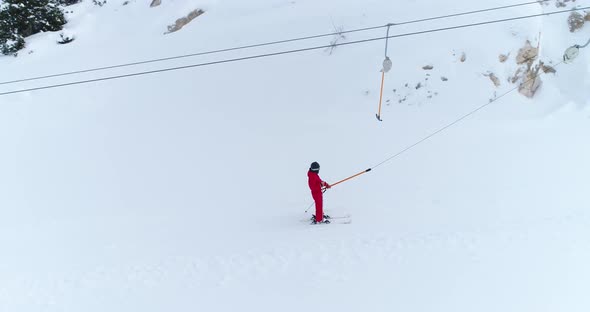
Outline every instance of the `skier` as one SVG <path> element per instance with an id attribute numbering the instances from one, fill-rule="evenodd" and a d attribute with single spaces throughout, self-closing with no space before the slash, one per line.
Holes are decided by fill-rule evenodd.
<path id="1" fill-rule="evenodd" d="M 331 223 L 327 219 L 330 217 L 323 214 L 323 190 L 331 187 L 328 183 L 322 180 L 318 175 L 320 167 L 319 163 L 313 162 L 310 167 L 308 174 L 308 184 L 315 202 L 315 206 L 316 210 L 315 217 L 313 220 L 313 224 L 322 223 Z"/>

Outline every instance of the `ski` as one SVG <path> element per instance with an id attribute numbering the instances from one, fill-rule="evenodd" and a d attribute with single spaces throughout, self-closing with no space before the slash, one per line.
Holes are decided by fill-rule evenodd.
<path id="1" fill-rule="evenodd" d="M 337 215 L 333 216 L 331 215 L 327 218 L 325 219 L 332 221 L 340 220 L 349 219 L 351 218 L 351 214 L 345 214 L 343 215 Z M 309 217 L 311 218 L 302 219 L 301 222 L 309 222 L 313 221 L 313 217 Z"/>
<path id="2" fill-rule="evenodd" d="M 351 214 L 344 214 L 346 215 L 341 215 L 331 216 L 328 218 L 329 220 L 334 219 L 340 219 L 351 218 Z"/>
<path id="3" fill-rule="evenodd" d="M 320 223 L 314 224 L 312 221 L 308 224 L 313 225 L 322 225 L 339 224 L 351 224 L 352 220 L 350 218 L 346 219 L 342 218 L 337 218 L 339 219 L 331 220 L 330 218 L 330 223 Z"/>

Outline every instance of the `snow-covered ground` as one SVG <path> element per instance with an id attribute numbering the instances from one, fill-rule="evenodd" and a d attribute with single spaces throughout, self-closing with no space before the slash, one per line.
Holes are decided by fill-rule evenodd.
<path id="1" fill-rule="evenodd" d="M 0 311 L 308 311 L 588 311 L 590 307 L 590 198 L 588 194 L 590 166 L 590 49 L 583 50 L 573 64 L 558 64 L 567 46 L 585 43 L 590 36 L 590 24 L 572 35 L 567 28 L 567 14 L 397 38 L 388 41 L 393 68 L 386 76 L 382 122 L 376 121 L 384 41 L 338 47 L 333 51 L 320 50 L 0 96 Z M 221 0 L 215 1 L 163 0 L 162 5 L 151 9 L 148 1 L 113 1 L 100 8 L 87 1 L 70 7 L 65 32 L 77 38 L 71 45 L 56 45 L 59 32 L 39 34 L 27 39 L 27 48 L 16 57 L 0 57 L 0 82 L 324 33 L 339 27 L 347 30 L 512 4 L 508 0 L 464 1 Z M 332 36 L 309 40 L 0 86 L 2 92 L 330 44 Z M 557 74 L 542 75 L 543 86 L 532 101 L 514 91 L 395 158 L 390 157 L 515 87 L 506 80 L 516 71 L 515 56 L 526 40 L 540 47 L 540 59 L 556 66 Z M 312 226 L 302 221 L 311 202 L 306 174 L 312 160 L 321 163 L 320 177 L 332 183 L 371 167 L 372 171 L 334 187 L 325 194 L 325 208 L 332 215 L 352 214 L 352 224 Z M 564 9 L 536 4 L 504 10 L 392 27 L 391 35 Z M 198 7 L 207 11 L 178 32 L 164 35 L 168 25 Z M 383 29 L 346 34 L 339 43 L 385 36 Z M 502 79 L 497 89 L 485 74 L 491 72 Z M 507 63 L 500 63 L 497 55 L 511 53 Z M 576 6 L 590 6 L 590 1 L 575 1 Z"/>

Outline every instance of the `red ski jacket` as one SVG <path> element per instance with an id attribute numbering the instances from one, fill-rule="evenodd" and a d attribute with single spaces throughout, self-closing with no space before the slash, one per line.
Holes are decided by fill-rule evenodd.
<path id="1" fill-rule="evenodd" d="M 329 187 L 328 183 L 324 181 L 322 181 L 318 174 L 310 170 L 309 172 L 308 170 L 308 184 L 312 194 L 314 197 L 323 195 L 322 194 L 322 186 Z"/>

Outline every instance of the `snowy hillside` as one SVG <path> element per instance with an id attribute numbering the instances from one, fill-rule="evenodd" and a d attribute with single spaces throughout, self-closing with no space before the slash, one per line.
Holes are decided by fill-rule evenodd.
<path id="1" fill-rule="evenodd" d="M 0 56 L 0 196 L 0 311 L 377 311 L 589 311 L 590 249 L 590 182 L 590 47 L 583 49 L 572 64 L 561 63 L 565 48 L 590 40 L 590 21 L 575 33 L 568 30 L 568 13 L 413 35 L 404 34 L 590 6 L 590 0 L 568 1 L 565 6 L 534 4 L 391 27 L 387 50 L 394 67 L 385 77 L 381 123 L 376 119 L 385 42 L 380 40 L 205 66 L 194 65 L 272 53 L 386 37 L 386 28 L 169 60 L 14 83 L 5 82 L 301 37 L 358 29 L 515 4 L 507 0 L 463 1 L 222 0 L 214 1 L 163 0 L 160 6 L 150 7 L 150 1 L 111 1 L 100 7 L 88 0 L 66 8 L 68 22 L 61 32 L 35 34 L 17 57 Z M 324 194 L 325 208 L 333 216 L 351 215 L 352 224 L 309 225 L 306 210 L 312 204 L 306 173 L 312 161 L 321 163 L 320 176 L 330 184 L 372 167 L 371 171 L 334 187 Z M 532 99 L 522 96 L 509 80 L 517 71 L 516 56 L 527 40 L 539 50 L 538 60 L 555 67 L 556 72 L 541 75 L 542 85 Z M 199 8 L 205 12 L 177 31 L 165 34 L 176 20 Z M 49 88 L 44 87 L 173 68 L 183 69 Z M 57 45 L 61 33 L 77 38 L 70 44 Z M 500 80 L 497 88 L 490 78 L 490 72 Z"/>

